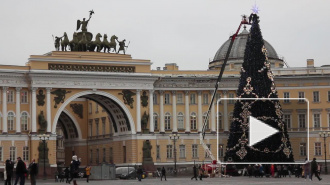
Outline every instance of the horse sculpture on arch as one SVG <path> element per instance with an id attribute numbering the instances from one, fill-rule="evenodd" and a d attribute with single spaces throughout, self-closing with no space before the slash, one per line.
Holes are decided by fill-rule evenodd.
<path id="1" fill-rule="evenodd" d="M 119 38 L 115 35 L 113 35 L 110 39 L 110 47 L 108 52 L 111 52 L 110 49 L 113 48 L 113 50 L 116 54 L 116 44 L 117 46 L 116 40 Z"/>
<path id="2" fill-rule="evenodd" d="M 70 41 L 69 40 L 66 32 L 64 32 L 63 39 L 61 43 L 61 47 L 62 51 L 67 51 L 67 46 L 69 45 Z"/>
<path id="3" fill-rule="evenodd" d="M 73 39 L 69 42 L 70 50 L 73 51 L 78 51 L 78 46 L 79 40 L 78 39 L 77 32 L 74 32 L 73 37 Z"/>
<path id="4" fill-rule="evenodd" d="M 103 36 L 99 33 L 98 33 L 95 38 L 95 41 L 90 42 L 89 47 L 88 51 L 89 50 L 90 51 L 94 51 L 96 47 L 96 51 L 99 52 L 101 51 L 102 47 L 101 48 L 102 43 L 103 42 L 99 39 Z"/>
<path id="5" fill-rule="evenodd" d="M 101 51 L 104 47 L 104 53 L 105 53 L 107 49 L 109 51 L 107 51 L 109 54 L 110 50 L 110 44 L 107 39 L 108 35 L 107 37 L 107 34 L 104 34 L 103 38 L 103 42 L 101 44 Z"/>

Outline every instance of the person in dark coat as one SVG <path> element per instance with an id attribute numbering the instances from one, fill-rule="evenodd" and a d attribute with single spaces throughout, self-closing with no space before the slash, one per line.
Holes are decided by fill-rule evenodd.
<path id="1" fill-rule="evenodd" d="M 316 160 L 316 158 L 313 158 L 313 161 L 311 163 L 311 175 L 310 179 L 312 180 L 313 174 L 315 174 L 315 175 L 318 179 L 320 181 L 323 179 L 319 177 L 318 172 L 318 166 Z"/>
<path id="2" fill-rule="evenodd" d="M 191 179 L 191 180 L 195 178 L 197 181 L 197 169 L 195 165 L 193 167 L 193 173 L 194 175 Z"/>
<path id="3" fill-rule="evenodd" d="M 14 166 L 12 161 L 8 159 L 7 158 L 5 166 L 6 174 L 7 175 L 6 178 L 5 185 L 11 185 L 11 181 L 13 173 L 13 170 Z"/>
<path id="4" fill-rule="evenodd" d="M 165 177 L 165 181 L 167 181 L 166 178 L 166 171 L 163 165 L 161 172 L 161 180 L 162 182 L 162 178 Z"/>
<path id="5" fill-rule="evenodd" d="M 24 162 L 20 159 L 22 158 L 20 157 L 17 158 L 18 162 L 17 160 L 16 173 L 16 179 L 14 185 L 17 185 L 19 178 L 20 180 L 20 185 L 24 185 L 25 183 L 25 175 L 27 172 L 26 166 Z"/>
<path id="6" fill-rule="evenodd" d="M 30 177 L 31 185 L 36 185 L 36 176 L 38 173 L 38 167 L 36 163 L 35 164 L 35 159 L 33 159 L 29 166 L 30 173 Z"/>
<path id="7" fill-rule="evenodd" d="M 141 181 L 142 177 L 143 171 L 141 167 L 140 165 L 137 171 L 138 181 Z"/>
<path id="8" fill-rule="evenodd" d="M 64 171 L 64 175 L 66 179 L 66 183 L 69 183 L 69 177 L 70 171 L 68 167 L 66 167 L 66 169 Z"/>

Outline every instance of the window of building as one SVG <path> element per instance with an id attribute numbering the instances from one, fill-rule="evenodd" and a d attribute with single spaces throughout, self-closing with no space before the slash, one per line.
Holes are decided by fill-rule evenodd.
<path id="1" fill-rule="evenodd" d="M 28 146 L 24 146 L 23 149 L 23 161 L 29 161 L 29 147 Z"/>
<path id="2" fill-rule="evenodd" d="M 158 130 L 158 114 L 157 113 L 153 113 L 154 129 L 157 130 Z"/>
<path id="3" fill-rule="evenodd" d="M 218 112 L 217 119 L 218 129 L 222 129 L 223 128 L 222 123 L 222 117 L 221 112 Z"/>
<path id="4" fill-rule="evenodd" d="M 109 161 L 112 165 L 113 161 L 113 149 L 114 148 L 110 147 L 109 156 L 109 160 L 111 161 Z"/>
<path id="5" fill-rule="evenodd" d="M 306 101 L 302 98 L 305 98 L 305 93 L 303 92 L 298 92 L 298 98 L 299 98 L 298 102 L 303 102 Z"/>
<path id="6" fill-rule="evenodd" d="M 180 145 L 179 148 L 179 157 L 181 158 L 185 158 L 186 156 L 185 145 Z"/>
<path id="7" fill-rule="evenodd" d="M 177 104 L 183 104 L 183 94 L 182 93 L 178 93 L 177 96 Z"/>
<path id="8" fill-rule="evenodd" d="M 313 94 L 313 102 L 320 102 L 319 95 L 319 91 L 314 91 Z"/>
<path id="9" fill-rule="evenodd" d="M 321 154 L 321 144 L 322 143 L 319 142 L 315 143 L 315 154 L 316 156 L 320 156 Z"/>
<path id="10" fill-rule="evenodd" d="M 205 153 L 205 158 L 208 158 L 209 156 L 209 155 L 206 151 Z M 211 149 L 211 144 L 207 144 L 207 146 L 209 149 L 210 151 Z"/>
<path id="11" fill-rule="evenodd" d="M 173 158 L 172 152 L 173 154 L 172 150 L 173 152 L 172 147 L 172 145 L 167 145 L 167 158 Z"/>
<path id="12" fill-rule="evenodd" d="M 283 120 L 287 126 L 287 128 L 291 128 L 291 114 L 284 114 L 283 116 Z"/>
<path id="13" fill-rule="evenodd" d="M 313 113 L 314 128 L 320 128 L 320 114 L 319 113 L 315 113 L 314 115 Z"/>
<path id="14" fill-rule="evenodd" d="M 96 102 L 96 108 L 95 113 L 98 113 L 99 111 L 99 106 Z"/>
<path id="15" fill-rule="evenodd" d="M 103 148 L 103 161 L 105 164 L 106 160 L 106 150 L 107 149 Z"/>
<path id="16" fill-rule="evenodd" d="M 0 148 L 0 161 L 3 161 L 3 149 L 1 145 Z"/>
<path id="17" fill-rule="evenodd" d="M 104 117 L 101 118 L 102 122 L 102 135 L 105 135 L 106 133 L 106 118 Z"/>
<path id="18" fill-rule="evenodd" d="M 14 113 L 13 112 L 9 112 L 8 115 L 7 120 L 8 126 L 8 130 L 14 130 Z"/>
<path id="19" fill-rule="evenodd" d="M 177 118 L 178 125 L 178 129 L 184 129 L 184 116 L 182 112 L 179 112 Z"/>
<path id="20" fill-rule="evenodd" d="M 207 113 L 206 111 L 203 115 L 203 127 L 206 121 L 206 124 L 205 129 L 209 129 L 209 119 L 207 117 Z"/>
<path id="21" fill-rule="evenodd" d="M 99 149 L 96 149 L 96 164 L 99 164 Z"/>
<path id="22" fill-rule="evenodd" d="M 165 130 L 170 130 L 171 128 L 171 117 L 170 113 L 166 112 L 168 113 L 165 113 Z"/>
<path id="23" fill-rule="evenodd" d="M 92 114 L 92 103 L 89 103 L 88 111 L 89 110 L 88 112 L 90 113 L 88 114 Z"/>
<path id="24" fill-rule="evenodd" d="M 284 92 L 284 102 L 286 103 L 290 102 L 289 97 L 290 99 L 290 93 L 288 92 Z"/>
<path id="25" fill-rule="evenodd" d="M 219 158 L 223 157 L 223 144 L 219 144 L 218 152 L 218 156 Z"/>
<path id="26" fill-rule="evenodd" d="M 21 127 L 22 131 L 24 131 L 28 130 L 28 116 L 27 112 L 23 112 L 21 115 Z"/>
<path id="27" fill-rule="evenodd" d="M 170 94 L 166 93 L 165 94 L 165 104 L 170 104 Z"/>
<path id="28" fill-rule="evenodd" d="M 89 122 L 89 129 L 88 127 L 89 131 L 89 136 L 91 137 L 93 134 L 93 119 L 90 119 Z"/>
<path id="29" fill-rule="evenodd" d="M 8 90 L 7 93 L 7 103 L 14 103 L 14 91 L 10 90 Z"/>
<path id="30" fill-rule="evenodd" d="M 156 148 L 156 158 L 159 159 L 160 159 L 160 145 L 157 145 Z"/>
<path id="31" fill-rule="evenodd" d="M 203 104 L 209 104 L 208 95 L 209 94 L 205 93 L 203 95 Z"/>
<path id="32" fill-rule="evenodd" d="M 299 128 L 306 128 L 306 114 L 298 114 Z"/>
<path id="33" fill-rule="evenodd" d="M 21 94 L 21 103 L 28 103 L 28 92 L 26 91 L 22 91 Z"/>
<path id="34" fill-rule="evenodd" d="M 330 102 L 330 91 L 328 91 L 328 102 Z"/>
<path id="35" fill-rule="evenodd" d="M 90 150 L 90 163 L 93 163 L 93 159 L 92 161 L 93 157 L 93 150 Z"/>
<path id="36" fill-rule="evenodd" d="M 306 143 L 300 143 L 300 156 L 306 156 Z"/>
<path id="37" fill-rule="evenodd" d="M 158 104 L 158 102 L 157 99 L 158 101 L 157 94 L 155 93 L 153 93 L 153 104 L 156 104 L 154 105 Z"/>
<path id="38" fill-rule="evenodd" d="M 196 94 L 192 93 L 194 94 L 190 94 L 190 104 L 196 104 Z"/>
<path id="39" fill-rule="evenodd" d="M 198 145 L 197 144 L 193 144 L 192 147 L 192 157 L 194 158 L 198 158 Z"/>
<path id="40" fill-rule="evenodd" d="M 192 130 L 196 130 L 197 128 L 197 116 L 195 112 L 193 112 L 192 114 L 191 112 L 190 118 L 191 128 Z"/>
<path id="41" fill-rule="evenodd" d="M 230 104 L 234 104 L 235 100 L 233 99 L 229 99 L 228 103 Z M 229 93 L 229 98 L 234 98 L 234 93 Z"/>
<path id="42" fill-rule="evenodd" d="M 96 131 L 96 136 L 99 136 L 99 119 L 97 118 L 95 119 Z"/>
<path id="43" fill-rule="evenodd" d="M 16 159 L 16 147 L 12 146 L 11 148 L 10 146 L 10 159 L 11 161 L 15 161 Z"/>

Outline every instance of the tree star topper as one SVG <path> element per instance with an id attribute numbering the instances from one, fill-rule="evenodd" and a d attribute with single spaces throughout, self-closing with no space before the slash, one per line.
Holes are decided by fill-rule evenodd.
<path id="1" fill-rule="evenodd" d="M 250 10 L 252 10 L 254 14 L 258 14 L 260 10 L 256 4 L 254 5 L 253 5 L 252 9 Z"/>

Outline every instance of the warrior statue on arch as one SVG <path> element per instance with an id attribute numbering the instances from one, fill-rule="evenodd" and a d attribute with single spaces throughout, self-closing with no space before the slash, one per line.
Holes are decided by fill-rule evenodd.
<path id="1" fill-rule="evenodd" d="M 77 32 L 80 28 L 81 27 L 82 32 L 87 32 L 87 27 L 88 23 L 91 18 L 92 14 L 94 14 L 94 11 L 93 10 L 89 11 L 90 13 L 88 21 L 87 19 L 86 21 L 84 17 L 82 21 L 78 20 L 77 21 Z"/>

